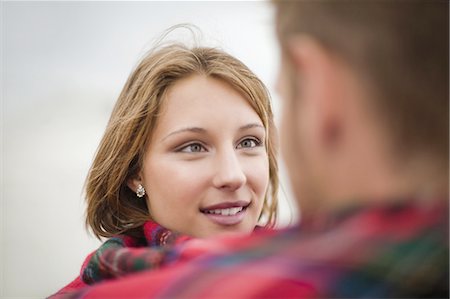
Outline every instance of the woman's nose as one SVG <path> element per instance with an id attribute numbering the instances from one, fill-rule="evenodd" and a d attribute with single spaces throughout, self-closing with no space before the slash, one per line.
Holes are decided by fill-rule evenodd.
<path id="1" fill-rule="evenodd" d="M 241 163 L 237 154 L 233 149 L 225 153 L 221 153 L 216 156 L 215 174 L 213 180 L 213 185 L 217 188 L 224 190 L 230 191 L 234 191 L 238 189 L 245 184 L 247 179 L 242 167 Z"/>

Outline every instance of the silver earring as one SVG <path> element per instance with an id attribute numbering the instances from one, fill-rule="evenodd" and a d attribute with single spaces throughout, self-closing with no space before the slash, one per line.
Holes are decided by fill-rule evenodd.
<path id="1" fill-rule="evenodd" d="M 144 188 L 140 183 L 137 188 L 136 193 L 137 197 L 142 198 L 146 193 L 145 189 Z"/>

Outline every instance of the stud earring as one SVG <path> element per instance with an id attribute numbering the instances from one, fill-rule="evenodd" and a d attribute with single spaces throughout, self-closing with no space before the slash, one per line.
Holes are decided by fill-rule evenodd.
<path id="1" fill-rule="evenodd" d="M 137 197 L 142 198 L 146 193 L 145 189 L 144 188 L 140 183 L 137 188 L 136 193 Z"/>

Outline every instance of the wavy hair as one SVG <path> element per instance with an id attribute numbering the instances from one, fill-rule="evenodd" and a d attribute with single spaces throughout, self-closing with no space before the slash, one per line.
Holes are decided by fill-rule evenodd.
<path id="1" fill-rule="evenodd" d="M 117 234 L 138 234 L 138 228 L 151 218 L 145 202 L 137 197 L 128 187 L 126 182 L 138 173 L 143 165 L 143 158 L 147 144 L 156 124 L 166 91 L 177 81 L 192 75 L 199 74 L 216 78 L 222 80 L 241 93 L 261 119 L 268 135 L 266 146 L 269 163 L 269 186 L 266 193 L 260 220 L 267 226 L 274 226 L 277 216 L 278 171 L 277 160 L 277 139 L 268 91 L 262 82 L 241 61 L 218 49 L 205 47 L 190 47 L 180 44 L 171 44 L 149 52 L 139 63 L 128 79 L 116 103 L 88 174 L 85 188 L 87 204 L 86 225 L 91 228 L 96 237 L 110 237 Z"/>

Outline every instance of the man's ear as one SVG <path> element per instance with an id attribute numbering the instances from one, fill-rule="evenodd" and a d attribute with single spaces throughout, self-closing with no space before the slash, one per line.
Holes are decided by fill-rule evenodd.
<path id="1" fill-rule="evenodd" d="M 296 77 L 297 94 L 303 104 L 303 108 L 307 110 L 310 118 L 308 125 L 317 134 L 318 140 L 322 145 L 329 145 L 335 142 L 336 138 L 339 134 L 341 123 L 344 119 L 345 115 L 343 99 L 344 93 L 341 72 L 342 64 L 339 59 L 312 37 L 299 35 L 290 38 L 287 45 L 290 58 Z"/>
<path id="2" fill-rule="evenodd" d="M 305 35 L 298 35 L 288 39 L 288 52 L 290 55 L 294 70 L 297 75 L 298 85 L 301 86 L 300 91 L 304 98 L 316 101 L 326 101 L 330 99 L 329 95 L 332 94 L 333 82 L 340 78 L 335 77 L 335 60 L 329 51 L 324 48 L 316 39 Z"/>

